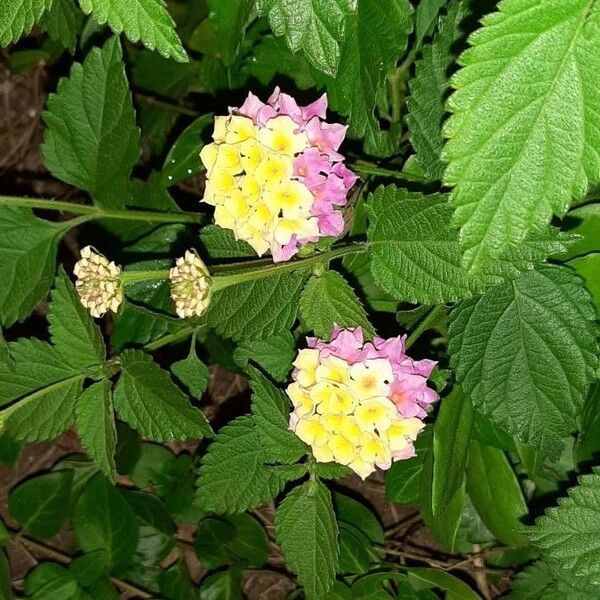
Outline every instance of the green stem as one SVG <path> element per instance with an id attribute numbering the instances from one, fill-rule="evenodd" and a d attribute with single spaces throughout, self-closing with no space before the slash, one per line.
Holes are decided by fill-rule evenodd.
<path id="1" fill-rule="evenodd" d="M 405 343 L 405 348 L 406 350 L 410 348 L 426 330 L 428 330 L 435 321 L 446 309 L 446 305 L 438 305 L 433 307 L 419 323 L 416 328 L 407 339 Z"/>
<path id="2" fill-rule="evenodd" d="M 162 280 L 167 278 L 169 274 L 169 270 L 155 270 L 151 271 L 124 271 L 121 276 L 124 285 L 127 285 L 145 281 Z"/>
<path id="3" fill-rule="evenodd" d="M 398 170 L 398 171 L 361 163 L 355 163 L 351 165 L 353 170 L 360 175 L 368 175 L 379 176 L 397 179 L 405 181 L 421 183 L 428 183 L 427 180 L 421 177 Z"/>
<path id="4" fill-rule="evenodd" d="M 189 326 L 180 330 L 162 337 L 154 341 L 144 345 L 144 349 L 149 352 L 154 351 L 162 347 L 185 340 L 186 339 L 193 335 L 198 328 Z"/>
<path id="5" fill-rule="evenodd" d="M 307 258 L 303 259 L 276 264 L 272 264 L 269 266 L 262 266 L 256 269 L 258 261 L 238 264 L 243 271 L 229 275 L 216 275 L 219 271 L 218 267 L 211 267 L 211 272 L 215 274 L 213 277 L 213 292 L 229 286 L 265 278 L 280 273 L 288 272 L 300 269 L 305 269 L 316 264 L 328 262 L 334 259 L 355 253 L 361 253 L 366 251 L 367 247 L 367 243 L 356 243 L 350 245 L 342 246 L 320 254 L 316 254 Z M 230 264 L 225 267 L 231 268 Z M 262 265 L 265 262 L 260 261 Z"/>
<path id="6" fill-rule="evenodd" d="M 88 215 L 87 220 L 96 219 L 113 219 L 150 222 L 157 223 L 192 223 L 199 224 L 204 221 L 204 217 L 201 213 L 185 212 L 176 213 L 132 210 L 105 209 L 90 205 L 43 199 L 31 199 L 19 197 L 0 196 L 0 206 L 11 206 L 68 212 L 73 214 Z"/>

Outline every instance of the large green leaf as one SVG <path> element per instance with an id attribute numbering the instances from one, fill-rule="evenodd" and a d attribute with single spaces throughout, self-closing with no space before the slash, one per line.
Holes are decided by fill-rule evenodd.
<path id="1" fill-rule="evenodd" d="M 273 32 L 279 36 L 284 36 L 291 50 L 295 53 L 301 50 L 310 62 L 318 69 L 328 75 L 335 76 L 340 58 L 340 47 L 343 43 L 346 35 L 346 23 L 356 10 L 358 0 L 258 0 L 257 7 L 259 15 L 267 15 Z"/>
<path id="2" fill-rule="evenodd" d="M 225 66 L 230 67 L 234 64 L 239 50 L 244 38 L 244 33 L 254 7 L 254 0 L 208 0 L 209 19 L 214 28 L 216 45 L 220 56 Z"/>
<path id="3" fill-rule="evenodd" d="M 436 180 L 441 179 L 445 166 L 440 159 L 443 145 L 442 124 L 445 113 L 445 102 L 449 85 L 448 69 L 455 59 L 454 49 L 457 42 L 463 35 L 461 24 L 467 11 L 464 0 L 452 0 L 444 17 L 439 19 L 439 29 L 433 41 L 423 49 L 422 57 L 417 61 L 415 77 L 409 81 L 410 96 L 407 100 L 409 112 L 407 118 L 411 143 L 416 153 L 416 160 L 430 179 Z M 446 0 L 420 3 L 416 15 L 417 38 L 424 33 L 437 18 L 437 10 Z"/>
<path id="4" fill-rule="evenodd" d="M 438 17 L 441 11 L 448 2 L 448 0 L 420 0 L 415 11 L 415 31 L 416 45 L 420 46 L 425 38 L 432 33 L 439 21 Z M 438 25 L 441 29 L 441 24 Z"/>
<path id="5" fill-rule="evenodd" d="M 547 266 L 523 274 L 519 279 L 491 289 L 481 297 L 458 304 L 451 313 L 449 333 L 449 349 L 458 379 L 466 393 L 471 395 L 475 407 L 499 426 L 525 443 L 538 449 L 553 449 L 576 425 L 575 418 L 581 411 L 597 362 L 594 320 L 596 315 L 588 293 L 577 275 L 565 267 Z"/>
<path id="6" fill-rule="evenodd" d="M 467 491 L 472 501 L 478 514 L 486 526 L 496 538 L 507 545 L 516 546 L 524 543 L 522 518 L 529 512 L 519 484 L 514 472 L 503 451 L 497 448 L 480 444 L 472 439 L 469 455 L 469 459 L 467 471 Z"/>
<path id="7" fill-rule="evenodd" d="M 18 40 L 22 35 L 30 32 L 32 28 L 40 19 L 45 11 L 52 6 L 53 0 L 4 0 L 2 6 L 2 12 L 0 12 L 0 46 L 4 47 Z"/>
<path id="8" fill-rule="evenodd" d="M 115 462 L 116 440 L 116 428 L 114 416 L 111 385 L 109 381 L 105 379 L 87 388 L 80 396 L 77 401 L 75 412 L 77 430 L 83 446 L 97 465 L 110 480 L 114 480 L 116 471 Z"/>
<path id="9" fill-rule="evenodd" d="M 407 0 L 358 0 L 358 9 L 347 18 L 345 38 L 341 48 L 338 70 L 335 78 L 320 78 L 325 82 L 332 107 L 348 118 L 353 131 L 359 138 L 364 140 L 367 152 L 378 155 L 388 155 L 392 153 L 396 144 L 395 136 L 381 130 L 375 114 L 375 109 L 385 97 L 386 92 L 384 83 L 387 75 L 405 49 L 409 35 L 412 29 L 412 8 Z"/>
<path id="10" fill-rule="evenodd" d="M 155 441 L 167 441 L 197 439 L 211 435 L 211 430 L 203 413 L 191 406 L 187 397 L 173 382 L 168 373 L 160 368 L 147 353 L 135 350 L 127 350 L 121 354 L 121 375 L 115 390 L 114 399 L 115 408 L 121 417 L 144 436 Z"/>
<path id="11" fill-rule="evenodd" d="M 105 358 L 105 346 L 100 330 L 95 324 L 87 311 L 82 305 L 75 289 L 64 270 L 61 268 L 51 295 L 51 302 L 48 318 L 52 341 L 58 353 L 66 363 L 75 369 L 83 370 L 93 366 L 103 365 Z"/>
<path id="12" fill-rule="evenodd" d="M 367 337 L 372 337 L 374 330 L 368 319 L 367 314 L 360 300 L 341 274 L 334 271 L 327 271 L 321 275 L 315 275 L 308 282 L 303 290 L 300 302 L 300 316 L 307 329 L 314 331 L 315 335 L 323 339 L 329 339 L 335 324 L 343 327 L 351 327 L 362 326 Z"/>
<path id="13" fill-rule="evenodd" d="M 60 43 L 70 50 L 73 55 L 77 42 L 77 36 L 83 23 L 84 17 L 82 13 L 72 0 L 54 0 L 51 3 L 51 8 L 42 16 L 41 25 L 48 33 L 51 39 Z"/>
<path id="14" fill-rule="evenodd" d="M 209 326 L 214 327 L 219 334 L 236 340 L 264 338 L 290 330 L 298 313 L 298 300 L 305 278 L 303 273 L 288 273 L 284 272 L 249 282 L 233 285 L 215 293 L 206 316 Z"/>
<path id="15" fill-rule="evenodd" d="M 9 501 L 9 508 L 11 515 L 25 532 L 40 538 L 50 538 L 58 533 L 69 515 L 70 507 L 70 498 L 73 476 L 73 470 L 59 470 L 37 476 L 22 483 L 11 491 Z"/>
<path id="16" fill-rule="evenodd" d="M 471 271 L 485 271 L 508 248 L 524 240 L 529 232 L 539 230 L 555 214 L 564 214 L 572 200 L 582 198 L 590 183 L 598 182 L 600 171 L 600 126 L 597 117 L 600 111 L 600 56 L 597 51 L 600 40 L 600 9 L 594 0 L 571 0 L 567 11 L 563 0 L 503 0 L 497 11 L 483 19 L 483 27 L 470 37 L 471 47 L 460 58 L 462 69 L 453 77 L 452 84 L 456 90 L 447 103 L 452 114 L 444 130 L 448 138 L 443 158 L 450 163 L 444 177 L 445 184 L 453 187 L 452 202 L 456 209 L 454 223 L 460 227 L 465 266 Z"/>
<path id="17" fill-rule="evenodd" d="M 0 324 L 7 326 L 23 320 L 30 314 L 37 304 L 45 298 L 50 288 L 55 269 L 58 241 L 66 229 L 64 224 L 60 225 L 39 219 L 26 209 L 0 206 L 0 282 Z"/>
<path id="18" fill-rule="evenodd" d="M 257 369 L 250 367 L 250 371 L 252 391 L 252 410 L 254 422 L 267 460 L 271 462 L 293 463 L 306 454 L 307 448 L 301 440 L 289 430 L 289 417 L 291 410 L 291 404 L 287 395 L 277 388 Z"/>
<path id="19" fill-rule="evenodd" d="M 562 499 L 558 507 L 550 509 L 545 516 L 539 519 L 531 533 L 531 538 L 547 557 L 568 571 L 575 581 L 600 585 L 600 550 L 598 544 L 598 538 L 600 534 L 600 471 L 596 469 L 593 474 L 582 476 L 579 480 L 579 485 L 570 489 L 567 498 Z"/>
<path id="20" fill-rule="evenodd" d="M 117 489 L 112 486 L 102 474 L 97 474 L 89 482 L 85 488 L 75 508 L 73 519 L 74 530 L 81 549 L 86 552 L 92 552 L 98 550 L 104 550 L 108 556 L 108 562 L 111 567 L 123 565 L 131 559 L 136 549 L 139 538 L 139 530 L 134 513 Z"/>
<path id="21" fill-rule="evenodd" d="M 310 481 L 290 491 L 277 510 L 275 520 L 276 536 L 288 565 L 298 575 L 298 581 L 303 587 L 307 600 L 318 600 L 324 597 L 334 584 L 339 554 L 338 537 L 338 529 L 329 490 L 320 481 Z"/>
<path id="22" fill-rule="evenodd" d="M 199 472 L 197 502 L 204 510 L 219 513 L 235 513 L 254 508 L 275 497 L 281 490 L 288 480 L 301 477 L 305 471 L 303 467 L 286 466 L 274 467 L 266 465 L 267 456 L 252 417 L 243 416 L 226 425 L 219 433 L 203 458 L 202 466 Z"/>
<path id="23" fill-rule="evenodd" d="M 237 345 L 233 354 L 233 358 L 238 365 L 243 368 L 250 362 L 256 363 L 278 382 L 283 382 L 287 380 L 292 364 L 297 352 L 295 339 L 289 331 L 278 335 L 256 340 L 244 340 Z"/>
<path id="24" fill-rule="evenodd" d="M 92 13 L 96 21 L 101 24 L 107 23 L 116 34 L 124 33 L 133 42 L 141 41 L 146 47 L 152 50 L 156 50 L 165 57 L 169 57 L 180 62 L 187 62 L 187 55 L 175 31 L 175 25 L 167 10 L 163 0 L 78 0 L 82 10 L 87 14 Z"/>
<path id="25" fill-rule="evenodd" d="M 131 170 L 139 155 L 139 131 L 136 125 L 131 95 L 125 73 L 119 38 L 112 38 L 101 48 L 93 48 L 82 64 L 74 63 L 69 78 L 63 78 L 59 83 L 57 93 L 49 96 L 48 109 L 43 116 L 48 127 L 42 148 L 46 167 L 58 178 L 89 192 L 101 205 L 108 207 L 116 207 L 127 204 L 128 182 Z"/>

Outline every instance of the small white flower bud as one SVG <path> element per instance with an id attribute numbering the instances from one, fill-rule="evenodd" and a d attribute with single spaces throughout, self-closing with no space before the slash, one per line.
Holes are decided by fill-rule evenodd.
<path id="1" fill-rule="evenodd" d="M 123 300 L 123 293 L 121 277 L 121 268 L 113 262 L 109 262 L 107 258 L 95 252 L 90 245 L 81 250 L 81 259 L 75 264 L 74 273 L 77 279 L 75 285 L 83 306 L 87 309 L 93 317 L 98 318 L 111 311 L 116 313 Z"/>
<path id="2" fill-rule="evenodd" d="M 177 258 L 175 267 L 169 271 L 169 277 L 171 284 L 171 297 L 175 305 L 175 311 L 180 318 L 187 318 L 193 316 L 201 316 L 207 309 L 210 303 L 212 292 L 212 283 L 208 269 L 196 253 L 188 249 L 183 257 Z"/>

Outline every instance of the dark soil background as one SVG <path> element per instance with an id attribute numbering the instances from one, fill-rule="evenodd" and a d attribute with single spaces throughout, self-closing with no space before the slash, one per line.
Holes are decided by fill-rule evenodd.
<path id="1" fill-rule="evenodd" d="M 55 89 L 56 77 L 41 64 L 32 71 L 21 75 L 12 74 L 0 61 L 0 194 L 40 196 L 50 198 L 85 201 L 81 192 L 53 179 L 44 168 L 40 149 L 43 133 L 42 114 L 49 90 Z M 509 572 L 493 570 L 495 586 L 486 581 L 483 552 L 477 551 L 469 555 L 447 555 L 438 547 L 420 519 L 418 509 L 413 506 L 395 506 L 385 501 L 382 472 L 378 473 L 363 483 L 356 477 L 350 477 L 338 484 L 339 489 L 365 501 L 376 511 L 386 531 L 387 559 L 390 563 L 432 566 L 448 570 L 476 587 L 485 599 L 497 598 L 507 589 Z M 27 446 L 14 468 L 8 469 L 0 465 L 0 515 L 9 526 L 17 527 L 8 514 L 8 496 L 11 489 L 25 478 L 49 468 L 66 455 L 82 451 L 75 432 L 68 432 L 54 442 Z M 209 390 L 203 401 L 203 408 L 209 418 L 221 424 L 249 409 L 248 383 L 242 376 L 229 373 L 218 366 L 212 366 Z M 8 547 L 14 588 L 21 591 L 25 574 L 41 560 L 52 560 L 66 564 L 77 550 L 72 532 L 67 528 L 56 537 L 41 544 L 33 544 L 22 541 L 10 541 Z M 277 600 L 285 598 L 294 585 L 286 570 L 280 553 L 273 541 L 273 550 L 268 564 L 263 571 L 247 573 L 244 590 L 249 600 Z M 194 554 L 192 529 L 187 525 L 178 532 L 179 543 L 164 565 L 169 565 L 184 555 L 193 579 L 199 581 L 204 573 Z M 24 335 L 46 336 L 45 306 L 41 305 L 26 323 L 11 329 L 10 338 Z M 67 266 L 72 265 L 78 253 L 77 233 L 73 232 L 62 244 L 59 257 Z M 256 512 L 273 540 L 273 505 Z M 123 598 L 152 598 L 142 590 L 118 582 Z M 191 202 L 200 194 L 197 186 L 194 191 L 188 183 L 177 195 Z M 195 452 L 194 445 L 177 444 L 169 446 L 177 452 Z M 118 483 L 132 485 L 126 477 Z"/>

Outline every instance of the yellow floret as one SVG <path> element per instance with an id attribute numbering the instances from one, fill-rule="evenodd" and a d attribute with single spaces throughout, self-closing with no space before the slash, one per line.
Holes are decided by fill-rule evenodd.
<path id="1" fill-rule="evenodd" d="M 269 148 L 279 153 L 285 154 L 292 156 L 301 152 L 308 147 L 308 140 L 305 133 L 296 132 L 298 125 L 288 116 L 279 116 L 268 121 L 265 127 L 260 129 L 258 135 L 260 142 Z"/>
<path id="2" fill-rule="evenodd" d="M 264 195 L 265 201 L 273 212 L 277 214 L 281 211 L 285 218 L 294 219 L 298 219 L 308 215 L 311 207 L 314 201 L 314 197 L 305 185 L 298 181 L 291 180 L 283 182 L 276 188 Z"/>
<path id="3" fill-rule="evenodd" d="M 261 204 L 256 205 L 252 214 L 249 219 L 249 223 L 256 228 L 261 230 L 268 234 L 272 235 L 273 232 L 276 225 L 276 217 L 265 204 L 259 203 Z"/>
<path id="4" fill-rule="evenodd" d="M 334 456 L 332 452 L 327 443 L 326 443 L 319 446 L 313 445 L 311 449 L 314 457 L 317 462 L 331 462 L 334 460 Z"/>
<path id="5" fill-rule="evenodd" d="M 221 142 L 225 140 L 226 130 L 226 124 L 229 117 L 227 116 L 216 116 L 214 120 L 214 129 L 212 137 L 215 142 Z"/>
<path id="6" fill-rule="evenodd" d="M 376 470 L 374 464 L 363 460 L 359 458 L 357 458 L 347 465 L 360 476 L 364 480 L 371 474 Z"/>
<path id="7" fill-rule="evenodd" d="M 329 438 L 329 434 L 320 422 L 318 417 L 303 417 L 298 422 L 296 426 L 295 433 L 301 440 L 310 445 L 320 446 L 326 443 Z"/>
<path id="8" fill-rule="evenodd" d="M 298 370 L 296 377 L 299 384 L 304 387 L 309 387 L 315 383 L 315 371 L 319 363 L 319 355 L 320 353 L 318 349 L 301 349 L 293 363 L 293 364 Z"/>
<path id="9" fill-rule="evenodd" d="M 238 189 L 237 182 L 233 175 L 221 169 L 213 169 L 213 174 L 209 180 L 211 187 L 215 193 L 230 193 Z"/>
<path id="10" fill-rule="evenodd" d="M 240 178 L 239 183 L 240 189 L 250 200 L 255 201 L 259 199 L 261 195 L 262 189 L 256 180 L 252 175 L 245 175 Z"/>
<path id="11" fill-rule="evenodd" d="M 361 459 L 367 462 L 382 464 L 386 465 L 391 462 L 391 451 L 388 445 L 385 444 L 378 436 L 371 434 L 360 448 L 359 453 Z"/>
<path id="12" fill-rule="evenodd" d="M 244 220 L 249 215 L 250 209 L 249 203 L 243 193 L 236 189 L 235 191 L 231 192 L 225 204 L 229 210 L 230 214 L 235 218 L 238 223 Z"/>
<path id="13" fill-rule="evenodd" d="M 217 147 L 217 155 L 215 164 L 213 168 L 215 169 L 222 169 L 225 171 L 234 175 L 240 174 L 243 170 L 242 164 L 239 151 L 236 146 L 229 144 L 219 144 Z"/>
<path id="14" fill-rule="evenodd" d="M 340 464 L 346 465 L 353 461 L 357 457 L 356 449 L 353 443 L 341 435 L 331 434 L 328 443 L 329 448 L 333 454 L 334 460 Z"/>
<path id="15" fill-rule="evenodd" d="M 262 159 L 256 168 L 253 174 L 258 184 L 269 189 L 275 189 L 281 185 L 282 181 L 290 179 L 293 173 L 293 167 L 292 160 L 286 156 L 279 156 L 272 153 L 270 153 Z"/>
<path id="16" fill-rule="evenodd" d="M 363 362 L 356 363 L 350 366 L 350 374 L 352 378 L 350 385 L 351 389 L 356 393 L 361 400 L 364 400 L 380 396 L 387 396 L 389 392 L 389 384 L 393 379 L 393 372 L 389 360 L 385 359 L 370 359 Z"/>
<path id="17" fill-rule="evenodd" d="M 256 136 L 256 129 L 254 123 L 250 118 L 241 116 L 230 116 L 227 120 L 225 126 L 226 127 L 225 140 L 228 144 L 233 144 L 243 142 Z"/>
<path id="18" fill-rule="evenodd" d="M 406 418 L 404 419 L 394 419 L 386 433 L 390 446 L 393 451 L 403 450 L 406 446 L 409 440 L 415 441 L 418 435 L 425 425 L 420 419 L 414 418 Z M 403 439 L 405 443 L 402 442 Z"/>
<path id="19" fill-rule="evenodd" d="M 207 176 L 210 177 L 213 168 L 216 162 L 218 153 L 218 144 L 212 143 L 204 146 L 200 153 L 200 159 L 204 166 L 207 171 Z"/>
<path id="20" fill-rule="evenodd" d="M 288 386 L 287 393 L 290 398 L 295 409 L 296 414 L 301 417 L 314 413 L 314 405 L 310 397 L 304 388 L 301 387 L 297 381 Z"/>
<path id="21" fill-rule="evenodd" d="M 346 417 L 341 414 L 325 414 L 321 416 L 321 422 L 325 428 L 329 433 L 341 433 L 342 428 Z"/>
<path id="22" fill-rule="evenodd" d="M 352 413 L 356 407 L 357 401 L 353 394 L 346 388 L 329 381 L 321 381 L 312 387 L 310 393 L 311 397 L 317 406 L 317 411 L 321 414 L 343 414 L 347 415 Z"/>
<path id="23" fill-rule="evenodd" d="M 239 147 L 241 156 L 242 165 L 246 173 L 253 173 L 263 159 L 265 155 L 264 147 L 255 140 L 251 138 L 241 143 Z"/>
<path id="24" fill-rule="evenodd" d="M 340 429 L 340 433 L 355 444 L 357 445 L 361 444 L 364 440 L 366 435 L 360 427 L 353 416 L 345 416 Z"/>
<path id="25" fill-rule="evenodd" d="M 374 398 L 363 402 L 356 408 L 354 415 L 359 426 L 365 431 L 372 431 L 376 428 L 380 433 L 386 431 L 389 427 L 397 414 L 396 406 L 387 398 Z"/>
<path id="26" fill-rule="evenodd" d="M 215 222 L 218 226 L 229 229 L 233 229 L 236 225 L 236 220 L 231 213 L 228 208 L 224 205 L 216 205 L 214 215 Z"/>
<path id="27" fill-rule="evenodd" d="M 264 238 L 263 229 L 254 227 L 251 223 L 245 222 L 241 224 L 237 224 L 233 231 L 238 239 L 242 239 L 252 246 L 259 256 L 265 253 L 269 248 L 269 243 Z"/>
<path id="28" fill-rule="evenodd" d="M 340 358 L 330 355 L 322 359 L 316 370 L 316 377 L 318 381 L 324 379 L 347 385 L 350 379 L 349 374 L 349 366 L 347 362 Z"/>

